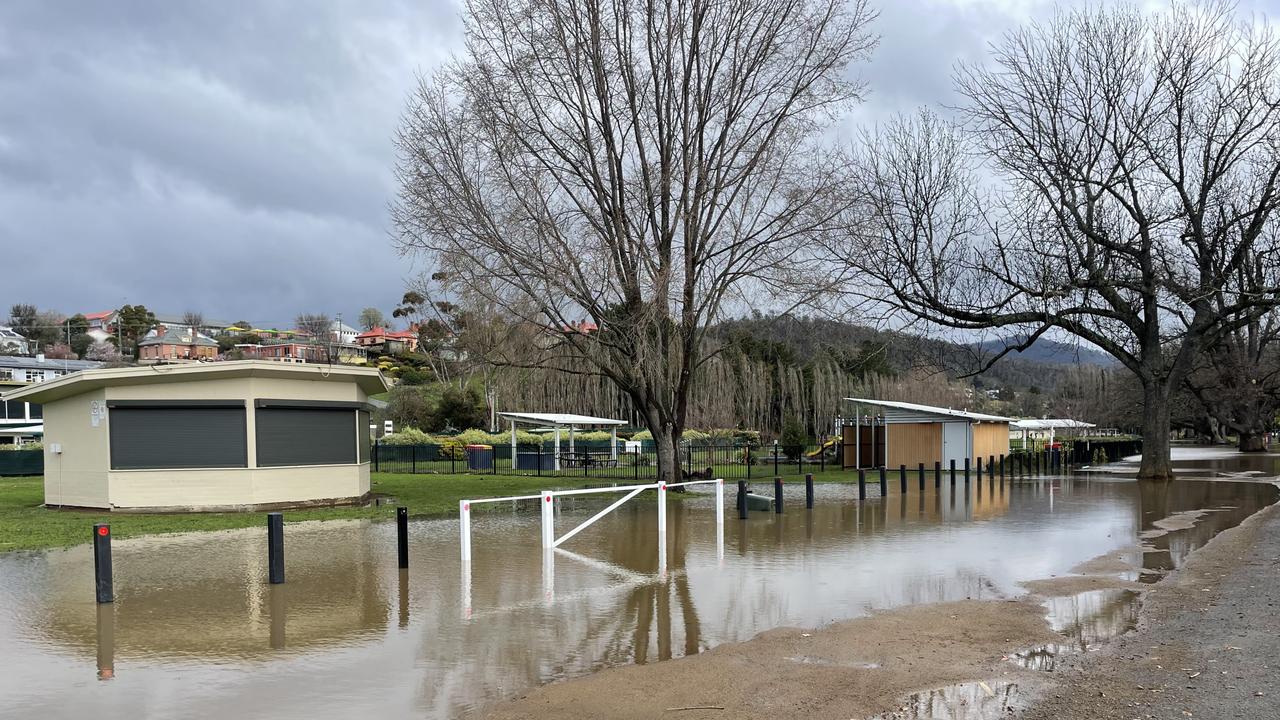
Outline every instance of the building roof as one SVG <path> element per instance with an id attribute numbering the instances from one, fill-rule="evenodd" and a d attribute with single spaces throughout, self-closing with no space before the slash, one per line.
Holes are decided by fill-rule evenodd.
<path id="1" fill-rule="evenodd" d="M 142 339 L 137 342 L 138 346 L 162 345 L 205 346 L 217 347 L 218 343 L 204 334 L 182 327 L 165 327 L 165 331 L 162 335 L 158 333 L 158 328 L 151 331 Z"/>
<path id="2" fill-rule="evenodd" d="M 888 401 L 858 398 L 844 398 L 850 402 L 905 411 L 912 414 L 940 416 L 983 422 L 1011 422 L 1013 418 L 924 405 L 894 401 Z"/>
<path id="3" fill-rule="evenodd" d="M 298 364 L 256 360 L 162 366 L 149 366 L 88 370 L 14 390 L 3 395 L 4 400 L 21 399 L 30 402 L 44 403 L 110 386 L 139 385 L 212 379 L 252 377 L 287 379 L 300 379 L 327 382 L 355 382 L 369 394 L 385 392 L 388 388 L 384 378 L 376 368 L 342 365 Z"/>
<path id="4" fill-rule="evenodd" d="M 1060 429 L 1067 428 L 1091 428 L 1097 426 L 1091 423 L 1069 419 L 1046 419 L 1020 419 L 1012 422 L 1011 426 L 1019 429 L 1034 430 Z"/>
<path id="5" fill-rule="evenodd" d="M 185 319 L 183 314 L 166 314 L 154 313 L 156 320 L 159 324 L 170 325 L 187 326 Z M 202 318 L 201 323 L 201 327 L 217 328 L 224 328 L 232 326 L 233 323 L 209 318 Z"/>
<path id="6" fill-rule="evenodd" d="M 377 327 L 356 336 L 359 338 L 372 338 L 399 339 L 404 340 L 417 338 L 417 334 L 409 330 L 397 331 L 392 331 L 386 328 Z"/>
<path id="7" fill-rule="evenodd" d="M 0 355 L 0 368 L 54 370 L 76 371 L 103 367 L 103 363 L 98 361 L 53 359 L 47 358 L 41 360 L 35 357 L 23 356 L 10 356 Z"/>
<path id="8" fill-rule="evenodd" d="M 101 320 L 106 319 L 114 315 L 119 311 L 115 310 L 108 310 L 99 312 L 85 313 L 83 314 L 86 320 Z"/>
<path id="9" fill-rule="evenodd" d="M 519 422 L 524 422 L 542 424 L 553 426 L 574 426 L 601 425 L 620 426 L 625 425 L 626 421 L 608 418 L 562 413 L 536 413 L 514 412 L 499 412 L 500 416 Z"/>

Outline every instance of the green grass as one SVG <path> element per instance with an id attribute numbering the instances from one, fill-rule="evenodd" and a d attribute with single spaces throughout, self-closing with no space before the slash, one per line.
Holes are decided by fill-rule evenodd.
<path id="1" fill-rule="evenodd" d="M 0 552 L 70 546 L 88 542 L 91 537 L 91 526 L 98 522 L 110 522 L 114 537 L 125 538 L 147 535 L 231 529 L 266 525 L 262 512 L 162 514 L 47 509 L 43 507 L 43 478 L 39 477 L 0 478 Z M 395 497 L 397 503 L 409 507 L 411 517 L 432 517 L 455 516 L 461 499 L 513 495 L 534 494 L 541 490 L 581 487 L 587 484 L 606 482 L 596 478 L 562 478 L 467 475 L 420 475 L 376 473 L 371 480 L 374 493 Z M 287 521 L 373 519 L 392 519 L 396 513 L 393 504 L 376 507 L 336 507 L 284 511 Z"/>

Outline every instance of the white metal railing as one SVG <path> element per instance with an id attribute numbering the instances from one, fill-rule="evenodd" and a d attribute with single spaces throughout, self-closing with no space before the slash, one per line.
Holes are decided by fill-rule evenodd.
<path id="1" fill-rule="evenodd" d="M 566 490 L 546 490 L 537 495 L 529 495 L 459 500 L 460 542 L 464 618 L 470 619 L 471 615 L 470 589 L 471 583 L 471 505 L 535 499 L 541 499 L 541 542 L 543 550 L 543 568 L 544 600 L 551 601 L 554 590 L 554 555 L 556 551 L 565 552 L 560 546 L 645 490 L 656 489 L 658 498 L 657 529 L 659 538 L 658 577 L 665 580 L 667 575 L 666 508 L 666 494 L 669 488 L 714 484 L 716 527 L 717 559 L 723 562 L 724 526 L 724 479 L 713 479 L 670 483 L 661 482 L 646 484 Z M 626 493 L 620 498 L 559 537 L 555 536 L 555 497 L 609 493 Z"/>

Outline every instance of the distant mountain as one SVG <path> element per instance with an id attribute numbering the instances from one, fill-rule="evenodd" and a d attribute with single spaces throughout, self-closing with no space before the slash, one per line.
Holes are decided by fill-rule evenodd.
<path id="1" fill-rule="evenodd" d="M 1032 346 L 1022 352 L 1011 352 L 1000 361 L 1013 358 L 1048 364 L 1091 365 L 1106 367 L 1115 365 L 1117 361 L 1109 354 L 1083 345 L 1072 344 L 1041 338 L 1035 341 Z M 999 340 L 990 340 L 979 343 L 973 343 L 966 345 L 979 353 L 995 354 L 1006 346 Z"/>

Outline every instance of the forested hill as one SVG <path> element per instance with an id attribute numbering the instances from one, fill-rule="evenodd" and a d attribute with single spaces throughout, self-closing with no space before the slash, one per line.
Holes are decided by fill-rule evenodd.
<path id="1" fill-rule="evenodd" d="M 805 365 L 824 357 L 835 360 L 845 372 L 858 376 L 873 374 L 901 374 L 914 369 L 941 370 L 949 377 L 956 378 L 973 373 L 1002 348 L 998 341 L 964 344 L 871 328 L 847 322 L 816 318 L 785 318 L 761 316 L 721 322 L 711 333 L 715 338 L 752 356 L 790 365 Z M 986 371 L 971 379 L 977 388 L 1052 389 L 1063 368 L 1078 365 L 1112 366 L 1114 360 L 1098 351 L 1041 339 L 1025 352 L 1008 354 Z"/>

